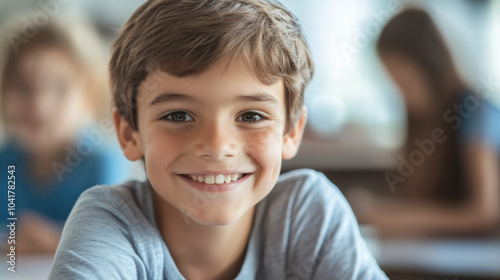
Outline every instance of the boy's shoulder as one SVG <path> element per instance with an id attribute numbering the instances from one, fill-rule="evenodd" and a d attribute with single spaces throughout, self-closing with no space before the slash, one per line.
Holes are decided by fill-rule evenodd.
<path id="1" fill-rule="evenodd" d="M 281 174 L 274 188 L 266 198 L 271 203 L 289 203 L 293 202 L 297 207 L 302 207 L 302 204 L 313 204 L 317 206 L 328 204 L 330 204 L 335 201 L 344 201 L 345 199 L 340 191 L 323 173 L 310 169 L 298 169 Z"/>
<path id="2" fill-rule="evenodd" d="M 323 173 L 316 171 L 312 169 L 298 169 L 289 171 L 280 175 L 277 182 L 276 187 L 281 188 L 285 187 L 289 187 L 301 189 L 314 189 L 319 190 L 326 187 L 330 189 L 334 187 L 333 189 L 338 189 L 329 180 Z"/>
<path id="3" fill-rule="evenodd" d="M 258 212 L 261 220 L 259 222 L 265 231 L 271 228 L 276 229 L 277 225 L 283 232 L 284 237 L 288 231 L 292 231 L 296 234 L 301 234 L 309 228 L 329 228 L 327 231 L 334 235 L 336 234 L 331 227 L 341 223 L 356 223 L 355 218 L 346 199 L 337 187 L 322 173 L 309 169 L 299 169 L 282 174 L 279 178 L 273 190 L 258 205 Z"/>
<path id="4" fill-rule="evenodd" d="M 90 188 L 83 192 L 74 206 L 64 227 L 60 243 L 57 250 L 49 279 L 129 279 L 131 275 L 136 275 L 137 279 L 161 279 L 163 270 L 157 268 L 162 267 L 164 252 L 162 240 L 155 226 L 152 204 L 149 195 L 150 191 L 148 182 L 129 181 L 125 183 L 110 186 L 106 185 L 98 185 Z M 108 264 L 103 268 L 102 263 Z"/>
<path id="5" fill-rule="evenodd" d="M 129 200 L 136 200 L 137 196 L 141 196 L 141 192 L 140 190 L 145 188 L 147 184 L 143 182 L 135 180 L 131 180 L 126 182 L 118 184 L 112 185 L 97 185 L 89 188 L 81 194 L 81 199 L 97 199 L 109 202 L 113 202 L 117 199 L 128 201 Z"/>
<path id="6" fill-rule="evenodd" d="M 131 180 L 123 183 L 112 185 L 96 185 L 84 191 L 80 196 L 74 208 L 82 208 L 79 204 L 99 208 L 108 212 L 118 213 L 122 213 L 127 216 L 127 219 L 133 219 L 144 220 L 145 217 L 150 223 L 154 223 L 154 216 L 150 185 L 147 181 Z"/>
<path id="7" fill-rule="evenodd" d="M 274 188 L 266 198 L 259 203 L 256 209 L 256 239 L 263 251 L 259 253 L 260 260 L 263 265 L 259 272 L 263 275 L 271 275 L 270 279 L 289 279 L 293 278 L 308 279 L 316 278 L 321 279 L 386 279 L 367 249 L 366 245 L 360 234 L 356 220 L 345 198 L 337 187 L 322 173 L 307 169 L 299 169 L 281 175 Z M 275 267 L 284 267 L 283 271 L 276 273 Z"/>

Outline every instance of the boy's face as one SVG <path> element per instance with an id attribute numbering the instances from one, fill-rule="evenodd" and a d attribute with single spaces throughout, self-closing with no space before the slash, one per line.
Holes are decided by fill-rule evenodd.
<path id="1" fill-rule="evenodd" d="M 292 158 L 299 145 L 305 121 L 305 115 L 295 126 L 290 133 L 284 134 L 286 114 L 284 86 L 282 81 L 269 85 L 264 84 L 240 62 L 234 61 L 229 64 L 225 61 L 220 61 L 201 74 L 181 78 L 162 72 L 156 72 L 149 75 L 139 88 L 137 100 L 138 131 L 132 130 L 129 125 L 115 114 L 115 120 L 121 144 L 125 154 L 130 160 L 144 159 L 149 180 L 156 191 L 165 201 L 197 222 L 206 225 L 222 225 L 234 222 L 267 195 L 276 183 L 280 171 L 282 158 Z"/>

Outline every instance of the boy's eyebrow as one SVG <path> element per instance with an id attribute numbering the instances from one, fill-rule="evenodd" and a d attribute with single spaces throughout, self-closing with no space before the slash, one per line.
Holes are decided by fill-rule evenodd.
<path id="1" fill-rule="evenodd" d="M 149 108 L 155 105 L 168 102 L 194 102 L 195 100 L 194 98 L 188 95 L 177 93 L 162 93 L 153 99 L 147 106 L 147 108 Z"/>
<path id="2" fill-rule="evenodd" d="M 279 101 L 273 96 L 269 94 L 261 92 L 259 92 L 254 94 L 248 95 L 241 95 L 236 98 L 236 100 L 244 102 L 269 102 L 276 106 L 279 106 Z"/>
<path id="3" fill-rule="evenodd" d="M 173 102 L 186 102 L 195 103 L 196 99 L 188 95 L 177 93 L 162 93 L 153 99 L 147 106 L 148 109 L 154 106 L 162 103 Z M 279 101 L 273 96 L 269 94 L 261 92 L 256 93 L 248 95 L 241 95 L 236 97 L 235 100 L 236 101 L 248 103 L 253 102 L 269 102 L 275 106 L 279 106 Z"/>

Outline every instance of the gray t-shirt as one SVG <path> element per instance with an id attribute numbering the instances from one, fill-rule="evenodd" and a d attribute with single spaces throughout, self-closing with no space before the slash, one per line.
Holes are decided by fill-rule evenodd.
<path id="1" fill-rule="evenodd" d="M 368 250 L 360 234 L 356 220 L 347 202 L 341 193 L 323 174 L 310 170 L 303 170 L 294 171 L 281 175 L 276 185 L 269 195 L 256 205 L 253 227 L 248 244 L 244 262 L 236 279 L 387 279 Z M 60 242 L 49 279 L 185 279 L 178 270 L 159 231 L 154 217 L 151 185 L 147 182 L 131 181 L 121 185 L 109 186 L 96 186 L 84 192 L 77 201 L 65 225 Z"/>

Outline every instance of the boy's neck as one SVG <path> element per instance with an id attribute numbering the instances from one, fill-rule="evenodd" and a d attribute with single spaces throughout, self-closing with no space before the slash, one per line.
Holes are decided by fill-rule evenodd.
<path id="1" fill-rule="evenodd" d="M 252 223 L 254 214 L 254 207 L 246 212 L 242 217 L 232 224 L 221 226 L 210 226 L 202 225 L 190 219 L 186 220 L 185 216 L 177 209 L 160 197 L 160 195 L 153 190 L 153 195 L 155 218 L 160 232 L 178 269 L 186 279 L 234 279 L 238 274 L 244 261 L 246 249 L 252 227 Z"/>

